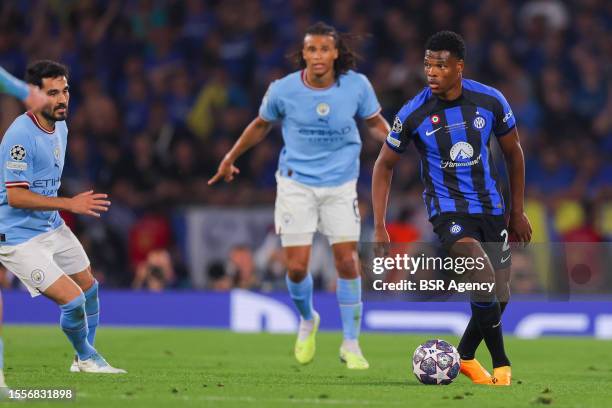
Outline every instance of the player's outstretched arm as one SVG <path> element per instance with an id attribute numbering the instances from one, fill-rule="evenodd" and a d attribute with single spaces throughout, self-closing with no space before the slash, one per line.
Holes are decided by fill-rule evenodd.
<path id="1" fill-rule="evenodd" d="M 49 96 L 47 95 L 36 86 L 24 82 L 16 78 L 2 68 L 0 66 L 0 92 L 12 95 L 23 101 L 26 105 L 27 108 L 33 111 L 38 111 L 44 107 L 50 100 Z"/>
<path id="2" fill-rule="evenodd" d="M 525 167 L 524 156 L 516 126 L 513 130 L 498 139 L 502 151 L 508 166 L 511 195 L 511 207 L 509 225 L 510 234 L 518 241 L 526 244 L 531 241 L 532 229 L 529 221 L 524 211 L 525 171 Z"/>
<path id="3" fill-rule="evenodd" d="M 95 193 L 91 190 L 81 193 L 71 198 L 59 197 L 48 197 L 32 192 L 25 188 L 17 187 L 7 188 L 8 196 L 8 202 L 10 206 L 16 208 L 40 211 L 51 211 L 60 210 L 69 211 L 78 214 L 99 217 L 101 212 L 106 212 L 111 203 L 107 199 L 107 194 L 99 193 Z"/>
<path id="4" fill-rule="evenodd" d="M 389 242 L 389 237 L 386 228 L 385 221 L 388 202 L 388 198 L 393 174 L 393 168 L 401 156 L 388 147 L 385 142 L 382 147 L 373 169 L 372 186 L 372 197 L 375 232 L 375 242 Z"/>
<path id="5" fill-rule="evenodd" d="M 365 120 L 365 122 L 371 135 L 379 142 L 384 143 L 385 140 L 391 129 L 389 124 L 386 119 L 379 113 L 371 118 Z"/>
<path id="6" fill-rule="evenodd" d="M 211 185 L 222 179 L 226 182 L 230 182 L 234 179 L 234 175 L 239 174 L 239 169 L 233 164 L 242 154 L 262 140 L 272 127 L 272 123 L 264 120 L 260 117 L 257 117 L 248 125 L 239 138 L 221 162 L 215 175 L 208 181 L 208 185 Z"/>

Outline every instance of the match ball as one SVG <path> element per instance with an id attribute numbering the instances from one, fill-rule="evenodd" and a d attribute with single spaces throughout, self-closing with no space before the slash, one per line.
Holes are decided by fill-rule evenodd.
<path id="1" fill-rule="evenodd" d="M 416 377 L 422 384 L 433 385 L 448 385 L 456 378 L 460 370 L 460 357 L 456 348 L 446 341 L 439 339 L 429 340 L 417 347 L 413 355 L 413 372 Z"/>

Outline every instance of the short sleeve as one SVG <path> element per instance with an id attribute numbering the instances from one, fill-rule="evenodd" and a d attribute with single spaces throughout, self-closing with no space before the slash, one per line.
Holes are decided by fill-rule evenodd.
<path id="1" fill-rule="evenodd" d="M 497 91 L 496 92 L 497 105 L 495 111 L 495 122 L 493 131 L 496 136 L 500 137 L 506 134 L 516 126 L 516 123 L 514 115 L 506 99 L 501 92 Z"/>
<path id="2" fill-rule="evenodd" d="M 381 108 L 372 85 L 365 75 L 359 74 L 362 84 L 362 91 L 360 92 L 360 96 L 358 110 L 357 115 L 362 119 L 368 119 L 374 116 L 380 112 Z"/>
<path id="3" fill-rule="evenodd" d="M 15 130 L 9 129 L 5 135 L 0 150 L 5 183 L 5 188 L 20 187 L 29 188 L 33 180 L 33 167 L 34 145 L 29 137 L 25 137 L 17 134 Z"/>
<path id="4" fill-rule="evenodd" d="M 394 118 L 391 129 L 386 139 L 386 143 L 390 148 L 398 153 L 403 153 L 406 149 L 410 141 L 413 130 L 412 126 L 410 126 L 410 119 L 407 113 L 408 107 L 405 105 L 397 114 Z"/>
<path id="5" fill-rule="evenodd" d="M 275 81 L 270 84 L 267 91 L 262 100 L 259 110 L 259 116 L 267 122 L 271 122 L 279 120 L 283 118 L 282 108 L 279 96 L 278 86 L 278 82 Z"/>
<path id="6" fill-rule="evenodd" d="M 21 100 L 25 100 L 29 94 L 29 89 L 26 83 L 14 77 L 0 66 L 0 92 L 9 94 L 15 96 Z"/>

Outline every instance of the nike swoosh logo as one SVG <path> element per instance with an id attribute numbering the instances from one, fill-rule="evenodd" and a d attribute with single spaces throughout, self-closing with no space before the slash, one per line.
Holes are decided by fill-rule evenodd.
<path id="1" fill-rule="evenodd" d="M 426 131 L 426 136 L 430 136 L 432 135 L 441 129 L 443 128 L 441 127 L 440 127 L 436 129 L 431 131 Z"/>
<path id="2" fill-rule="evenodd" d="M 497 324 L 493 325 L 492 328 L 497 328 L 501 323 L 501 319 Z"/>
<path id="3" fill-rule="evenodd" d="M 501 263 L 504 263 L 510 259 L 511 255 L 508 255 L 508 256 L 504 258 L 502 256 L 501 260 Z"/>

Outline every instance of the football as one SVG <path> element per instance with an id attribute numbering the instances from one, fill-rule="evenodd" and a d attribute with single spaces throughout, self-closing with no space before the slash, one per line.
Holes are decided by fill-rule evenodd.
<path id="1" fill-rule="evenodd" d="M 448 385 L 456 378 L 460 370 L 460 357 L 455 347 L 446 341 L 439 339 L 435 339 L 427 341 L 416 348 L 413 357 L 413 372 L 416 377 L 421 383 L 429 385 Z"/>

